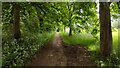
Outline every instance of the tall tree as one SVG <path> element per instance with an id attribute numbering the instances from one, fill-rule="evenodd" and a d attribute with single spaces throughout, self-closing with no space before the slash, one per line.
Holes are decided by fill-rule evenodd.
<path id="1" fill-rule="evenodd" d="M 20 8 L 19 4 L 15 3 L 13 5 L 14 12 L 13 10 L 14 22 L 14 37 L 15 39 L 19 39 L 21 34 L 20 31 Z"/>
<path id="2" fill-rule="evenodd" d="M 73 11 L 72 13 L 73 9 L 72 11 L 73 6 L 72 8 L 73 5 L 72 4 L 68 4 L 69 14 L 70 15 L 69 18 L 69 28 L 70 28 L 69 32 L 69 36 L 73 35 L 72 34 L 72 15 Z"/>
<path id="3" fill-rule="evenodd" d="M 110 8 L 109 10 L 110 3 L 106 2 L 100 2 L 100 7 L 99 5 L 100 8 L 99 13 L 100 11 L 100 16 L 99 14 L 100 20 L 100 44 L 101 54 L 105 57 L 111 56 L 110 55 L 112 51 L 112 38 L 111 25 L 110 12 Z"/>

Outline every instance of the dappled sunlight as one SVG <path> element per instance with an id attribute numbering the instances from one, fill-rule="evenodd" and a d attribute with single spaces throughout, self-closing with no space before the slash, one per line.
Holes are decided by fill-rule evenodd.
<path id="1" fill-rule="evenodd" d="M 88 48 L 89 51 L 96 51 L 97 49 L 96 45 L 89 45 Z"/>
<path id="2" fill-rule="evenodd" d="M 113 40 L 113 44 L 114 46 L 118 46 L 118 31 L 116 32 L 112 32 Z"/>

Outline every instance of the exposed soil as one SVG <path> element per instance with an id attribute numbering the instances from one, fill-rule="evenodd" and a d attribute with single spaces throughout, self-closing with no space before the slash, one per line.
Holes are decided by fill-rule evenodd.
<path id="1" fill-rule="evenodd" d="M 84 66 L 84 68 L 86 67 L 86 68 L 90 67 L 91 68 L 97 68 L 95 64 L 93 64 L 93 63 L 90 59 L 89 55 L 86 49 L 82 47 L 79 46 L 81 45 L 72 45 L 74 46 L 70 45 L 67 45 L 63 44 L 63 43 L 60 37 L 59 33 L 56 33 L 54 37 L 51 41 L 50 43 L 49 43 L 44 47 L 40 49 L 37 53 L 35 58 L 31 60 L 33 61 L 29 64 L 25 66 L 65 66 L 63 67 L 68 66 L 81 66 L 80 68 Z"/>

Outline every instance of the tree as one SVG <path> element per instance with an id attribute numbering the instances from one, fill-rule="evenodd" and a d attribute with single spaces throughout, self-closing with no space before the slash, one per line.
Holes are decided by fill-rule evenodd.
<path id="1" fill-rule="evenodd" d="M 110 3 L 106 2 L 100 2 L 100 6 L 98 7 L 100 7 L 99 11 L 100 13 L 99 18 L 100 16 L 100 44 L 101 54 L 105 57 L 111 56 L 110 55 L 112 51 L 112 38 L 111 25 L 110 12 L 110 8 L 109 10 Z"/>
<path id="2" fill-rule="evenodd" d="M 68 25 L 70 29 L 69 32 L 69 36 L 73 35 L 72 34 L 72 18 L 74 10 L 74 3 L 68 3 L 69 16 L 69 25 Z"/>
<path id="3" fill-rule="evenodd" d="M 14 3 L 13 6 L 14 12 L 13 10 L 14 22 L 14 37 L 15 39 L 19 39 L 21 34 L 20 31 L 20 8 L 19 4 Z"/>

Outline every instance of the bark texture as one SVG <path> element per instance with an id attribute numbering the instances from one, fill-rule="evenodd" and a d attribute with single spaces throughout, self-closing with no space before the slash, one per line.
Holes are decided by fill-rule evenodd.
<path id="1" fill-rule="evenodd" d="M 110 4 L 106 2 L 100 2 L 100 44 L 101 54 L 105 57 L 111 56 L 110 55 L 112 51 L 112 37 L 111 24 L 110 13 L 110 9 L 109 8 Z"/>

